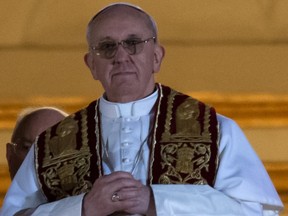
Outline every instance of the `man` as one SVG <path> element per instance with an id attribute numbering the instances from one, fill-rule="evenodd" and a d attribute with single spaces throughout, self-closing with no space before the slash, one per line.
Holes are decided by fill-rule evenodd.
<path id="1" fill-rule="evenodd" d="M 196 100 L 160 84 L 155 84 L 154 73 L 159 72 L 165 49 L 158 43 L 156 24 L 148 14 L 135 6 L 120 3 L 108 6 L 95 15 L 88 25 L 87 38 L 90 52 L 85 55 L 85 61 L 95 79 L 100 81 L 105 91 L 104 96 L 42 133 L 31 150 L 19 172 L 24 175 L 25 171 L 29 174 L 24 176 L 28 183 L 24 184 L 19 174 L 13 182 L 4 202 L 3 215 L 11 215 L 16 212 L 38 215 L 166 215 L 277 215 L 283 206 L 263 166 L 239 128 L 233 121 L 215 113 L 214 109 Z M 35 161 L 36 171 L 32 168 Z M 57 149 L 57 145 L 64 148 Z"/>
<path id="2" fill-rule="evenodd" d="M 31 108 L 23 110 L 19 115 L 11 137 L 11 142 L 7 143 L 6 148 L 6 156 L 8 164 L 11 179 L 13 179 L 32 145 L 34 142 L 37 135 L 38 135 L 48 128 L 60 121 L 64 119 L 67 115 L 66 113 L 58 109 L 51 107 L 42 107 L 40 108 Z"/>

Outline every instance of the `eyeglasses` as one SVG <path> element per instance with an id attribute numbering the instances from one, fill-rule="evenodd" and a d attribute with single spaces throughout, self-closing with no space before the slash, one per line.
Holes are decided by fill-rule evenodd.
<path id="1" fill-rule="evenodd" d="M 126 51 L 129 55 L 133 55 L 138 54 L 143 51 L 144 45 L 145 44 L 147 44 L 150 40 L 154 40 L 155 43 L 156 37 L 152 37 L 145 40 L 142 40 L 138 38 L 134 38 L 123 40 L 119 42 L 113 41 L 114 40 L 100 42 L 98 45 L 99 46 L 91 46 L 90 49 L 94 51 L 96 51 L 96 55 L 97 55 L 104 58 L 109 59 L 113 58 L 116 54 L 118 49 L 118 46 L 121 45 Z"/>

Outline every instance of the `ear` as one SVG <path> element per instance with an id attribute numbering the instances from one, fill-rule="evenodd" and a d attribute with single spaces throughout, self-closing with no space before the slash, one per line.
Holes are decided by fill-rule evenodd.
<path id="1" fill-rule="evenodd" d="M 154 65 L 153 70 L 154 68 L 154 73 L 155 73 L 159 72 L 161 65 L 163 59 L 165 55 L 165 51 L 164 47 L 160 46 L 162 45 L 157 45 L 154 51 Z"/>
<path id="2" fill-rule="evenodd" d="M 92 75 L 95 80 L 98 80 L 97 72 L 96 71 L 96 67 L 94 63 L 94 59 L 91 53 L 86 53 L 84 57 L 84 61 L 87 67 L 89 68 Z"/>

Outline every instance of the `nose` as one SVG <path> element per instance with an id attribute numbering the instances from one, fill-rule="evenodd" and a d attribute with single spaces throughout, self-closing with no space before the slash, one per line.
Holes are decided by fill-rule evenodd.
<path id="1" fill-rule="evenodd" d="M 116 53 L 114 57 L 114 61 L 117 62 L 128 61 L 130 59 L 130 55 L 125 49 L 121 43 L 119 43 L 117 48 Z"/>

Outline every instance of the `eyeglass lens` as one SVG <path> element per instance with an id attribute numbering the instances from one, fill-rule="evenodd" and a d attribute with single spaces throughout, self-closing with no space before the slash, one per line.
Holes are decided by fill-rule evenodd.
<path id="1" fill-rule="evenodd" d="M 151 40 L 151 39 L 155 40 L 155 37 L 154 37 L 143 40 L 136 38 L 138 39 L 129 39 L 118 42 L 112 41 L 107 41 L 99 43 L 98 48 L 92 47 L 92 49 L 97 51 L 96 54 L 107 59 L 113 58 L 115 56 L 119 46 L 120 45 L 124 48 L 129 55 L 133 55 L 138 54 L 143 50 L 144 46 L 144 44 Z"/>

